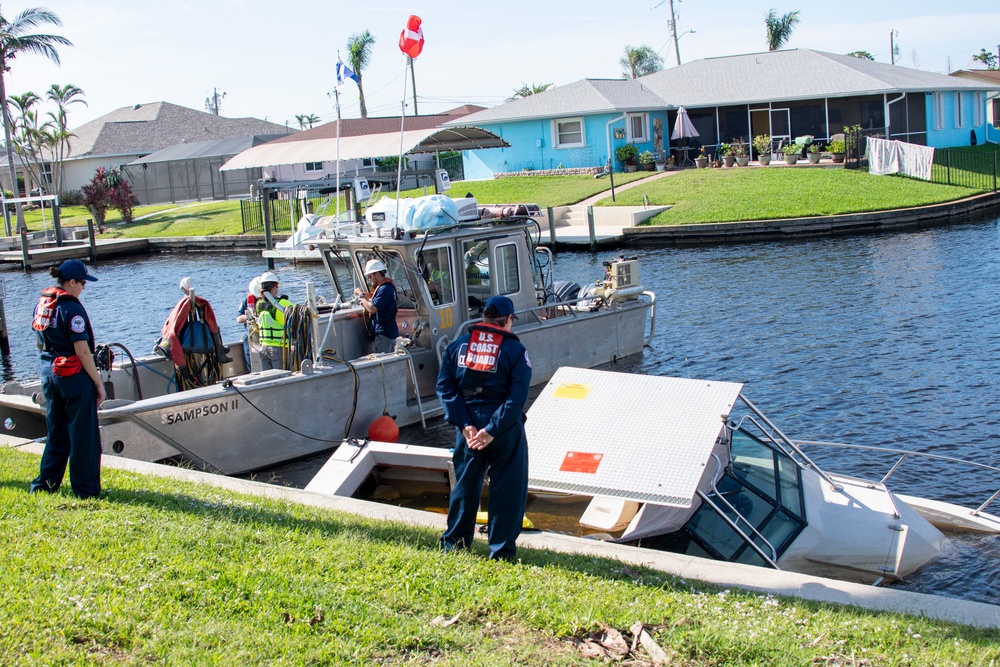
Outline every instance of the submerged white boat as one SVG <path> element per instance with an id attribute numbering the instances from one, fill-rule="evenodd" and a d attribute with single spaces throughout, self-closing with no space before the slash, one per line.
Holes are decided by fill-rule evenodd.
<path id="1" fill-rule="evenodd" d="M 513 300 L 519 317 L 514 330 L 532 353 L 535 383 L 543 383 L 561 366 L 569 364 L 591 367 L 640 353 L 654 333 L 655 296 L 641 287 L 637 261 L 621 258 L 606 262 L 605 275 L 587 283 L 580 297 L 581 285 L 554 281 L 552 255 L 537 243 L 539 228 L 528 216 L 480 220 L 470 213 L 478 209 L 473 199 L 461 199 L 455 204 L 464 212 L 462 220 L 426 229 L 365 229 L 316 241 L 331 284 L 319 294 L 291 295 L 292 301 L 308 303 L 309 323 L 290 334 L 301 369 L 251 372 L 244 366 L 241 344 L 236 343 L 215 384 L 178 392 L 172 362 L 158 355 L 135 357 L 129 352 L 102 371 L 110 398 L 99 412 L 104 453 L 152 461 L 180 458 L 205 469 L 225 474 L 245 473 L 333 448 L 346 437 L 366 435 L 371 422 L 387 413 L 400 425 L 416 424 L 441 412 L 434 390 L 439 362 L 445 347 L 481 317 L 482 306 L 491 295 L 502 294 Z M 398 337 L 394 353 L 374 355 L 370 327 L 362 308 L 354 302 L 353 290 L 365 284 L 361 278 L 366 261 L 376 257 L 386 264 L 398 294 Z M 7 383 L 0 393 L 0 423 L 9 435 L 36 439 L 46 435 L 40 382 Z M 587 345 L 567 345 L 570 340 L 587 340 Z M 262 189 L 286 185 L 263 183 Z"/>
<path id="2" fill-rule="evenodd" d="M 559 368 L 532 405 L 526 423 L 529 446 L 529 500 L 527 516 L 538 526 L 584 536 L 657 547 L 692 555 L 868 583 L 901 580 L 938 555 L 946 539 L 939 528 L 1000 533 L 1000 519 L 983 511 L 996 495 L 974 510 L 948 503 L 893 493 L 885 484 L 895 467 L 878 482 L 825 472 L 804 453 L 803 444 L 790 440 L 742 394 L 743 384 L 627 374 L 577 368 Z M 340 447 L 306 488 L 321 493 L 353 497 L 376 488 L 376 496 L 393 497 L 409 488 L 447 490 L 450 453 L 446 449 L 387 443 L 352 441 Z M 869 448 L 905 458 L 915 453 Z M 440 498 L 430 504 L 443 508 Z"/>

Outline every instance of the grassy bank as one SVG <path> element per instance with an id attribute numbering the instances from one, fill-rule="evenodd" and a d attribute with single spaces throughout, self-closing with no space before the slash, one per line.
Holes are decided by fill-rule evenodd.
<path id="1" fill-rule="evenodd" d="M 338 513 L 239 496 L 219 490 L 112 470 L 104 471 L 105 498 L 80 502 L 66 493 L 28 496 L 26 486 L 37 470 L 38 457 L 0 448 L 0 525 L 6 538 L 0 545 L 4 584 L 0 589 L 0 664 L 138 665 L 363 664 L 402 665 L 599 665 L 605 662 L 584 657 L 575 641 L 604 625 L 626 631 L 641 620 L 675 665 L 989 665 L 1000 659 L 1000 634 L 916 619 L 710 588 L 653 572 L 634 570 L 612 561 L 521 550 L 520 565 L 487 562 L 478 543 L 474 555 L 440 554 L 433 531 L 364 520 Z M 653 664 L 641 648 L 631 665 Z"/>
<path id="2" fill-rule="evenodd" d="M 660 225 L 759 220 L 844 214 L 888 210 L 946 202 L 977 194 L 975 189 L 941 185 L 900 177 L 874 176 L 864 172 L 840 169 L 767 167 L 763 168 L 714 169 L 688 170 L 643 184 L 617 194 L 615 205 L 638 206 L 643 204 L 643 195 L 647 196 L 650 204 L 673 205 L 671 209 L 652 218 L 649 224 Z M 601 201 L 599 205 L 612 205 L 610 197 Z"/>

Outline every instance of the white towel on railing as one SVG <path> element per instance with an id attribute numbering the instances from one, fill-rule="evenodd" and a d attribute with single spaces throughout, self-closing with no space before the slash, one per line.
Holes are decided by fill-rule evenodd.
<path id="1" fill-rule="evenodd" d="M 930 147 L 890 140 L 868 137 L 868 147 L 869 173 L 877 175 L 883 175 L 895 173 L 900 173 L 925 180 L 930 180 L 934 149 Z"/>

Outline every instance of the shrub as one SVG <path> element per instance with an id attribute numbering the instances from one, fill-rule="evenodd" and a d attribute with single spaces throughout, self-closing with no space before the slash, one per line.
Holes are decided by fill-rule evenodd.
<path id="1" fill-rule="evenodd" d="M 99 227 L 103 226 L 107 210 L 112 207 L 110 188 L 107 181 L 107 173 L 103 167 L 98 167 L 95 174 L 90 183 L 83 185 L 81 191 L 83 198 L 83 203 L 94 217 L 94 221 Z"/>
<path id="2" fill-rule="evenodd" d="M 827 145 L 826 150 L 831 153 L 844 153 L 846 149 L 846 144 L 844 139 L 835 139 L 837 140 L 830 141 Z"/>
<path id="3" fill-rule="evenodd" d="M 759 153 L 771 153 L 772 141 L 770 134 L 763 134 L 761 135 L 757 135 L 753 140 L 753 148 Z"/>
<path id="4" fill-rule="evenodd" d="M 730 146 L 730 154 L 737 157 L 746 157 L 748 154 L 748 147 L 746 142 L 741 138 L 737 138 Z"/>
<path id="5" fill-rule="evenodd" d="M 654 163 L 654 157 L 651 151 L 646 150 L 639 154 L 638 159 L 638 163 L 646 165 Z"/>
<path id="6" fill-rule="evenodd" d="M 639 152 L 637 147 L 632 144 L 624 144 L 616 149 L 615 154 L 618 160 L 623 164 L 633 164 L 636 160 Z"/>
<path id="7" fill-rule="evenodd" d="M 61 206 L 76 206 L 84 204 L 84 198 L 83 193 L 79 190 L 72 190 L 61 194 L 59 200 Z"/>

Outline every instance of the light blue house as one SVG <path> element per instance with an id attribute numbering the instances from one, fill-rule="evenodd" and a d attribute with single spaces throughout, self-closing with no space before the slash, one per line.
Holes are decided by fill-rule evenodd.
<path id="1" fill-rule="evenodd" d="M 446 125 L 475 125 L 489 130 L 509 141 L 511 148 L 471 151 L 464 155 L 466 179 L 491 178 L 497 173 L 604 166 L 619 145 L 632 142 L 638 149 L 675 155 L 679 146 L 707 147 L 712 154 L 719 143 L 769 134 L 776 145 L 807 134 L 822 142 L 850 126 L 881 130 L 889 138 L 936 147 L 965 146 L 987 140 L 987 98 L 995 96 L 997 86 L 989 82 L 964 79 L 852 57 L 804 49 L 796 49 L 698 60 L 634 80 L 582 80 L 473 114 Z M 684 106 L 700 136 L 683 140 L 670 140 L 678 108 Z"/>

